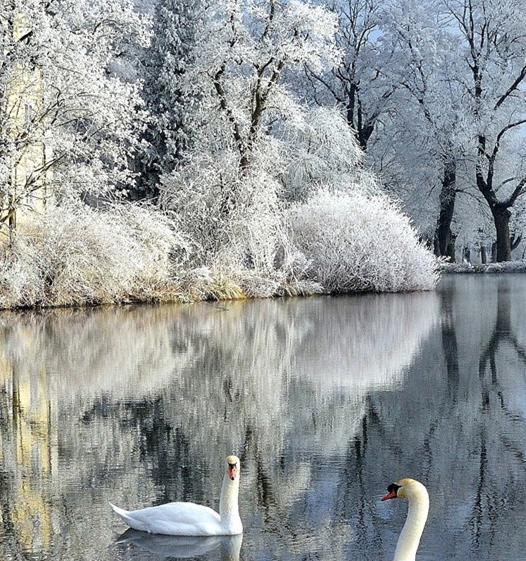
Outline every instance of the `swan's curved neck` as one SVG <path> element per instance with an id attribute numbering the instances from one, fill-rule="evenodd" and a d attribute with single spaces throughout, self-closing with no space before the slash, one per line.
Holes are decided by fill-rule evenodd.
<path id="1" fill-rule="evenodd" d="M 424 488 L 423 491 L 409 498 L 409 504 L 407 518 L 398 540 L 394 557 L 394 561 L 415 561 L 416 554 L 420 539 L 427 519 L 429 508 L 429 498 L 427 492 Z"/>
<path id="2" fill-rule="evenodd" d="M 220 500 L 219 511 L 222 522 L 227 522 L 233 519 L 238 519 L 239 517 L 238 501 L 239 485 L 239 476 L 233 481 L 229 478 L 228 474 L 225 474 L 223 481 Z"/>

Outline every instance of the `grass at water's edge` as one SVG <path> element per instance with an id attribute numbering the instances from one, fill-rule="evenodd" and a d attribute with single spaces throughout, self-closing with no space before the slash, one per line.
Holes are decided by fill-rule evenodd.
<path id="1" fill-rule="evenodd" d="M 48 291 L 40 297 L 31 301 L 22 299 L 14 301 L 0 291 L 0 311 L 32 310 L 59 308 L 83 308 L 114 305 L 180 303 L 187 304 L 208 301 L 226 301 L 261 298 L 308 296 L 328 294 L 319 283 L 307 280 L 299 281 L 278 282 L 267 279 L 248 279 L 240 282 L 223 278 L 210 278 L 192 282 L 177 280 L 154 283 L 139 283 L 137 287 L 130 291 L 117 294 L 100 293 L 87 295 L 80 292 L 59 294 Z"/>

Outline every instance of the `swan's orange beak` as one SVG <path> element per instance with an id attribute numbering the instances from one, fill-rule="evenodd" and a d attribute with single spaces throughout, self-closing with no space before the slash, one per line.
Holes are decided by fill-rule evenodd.
<path id="1" fill-rule="evenodd" d="M 381 500 L 383 501 L 396 498 L 398 497 L 398 492 L 401 487 L 401 485 L 396 483 L 393 483 L 387 487 L 388 492 Z"/>
<path id="2" fill-rule="evenodd" d="M 396 489 L 393 489 L 383 497 L 382 497 L 381 501 L 383 501 L 396 498 L 397 496 L 397 494 Z"/>

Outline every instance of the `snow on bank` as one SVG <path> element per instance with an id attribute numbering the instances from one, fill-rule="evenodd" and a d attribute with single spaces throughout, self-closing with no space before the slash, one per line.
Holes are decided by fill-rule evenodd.
<path id="1" fill-rule="evenodd" d="M 511 273 L 526 273 L 526 260 L 515 261 L 484 264 L 477 264 L 473 265 L 469 263 L 443 263 L 441 266 L 441 274 L 488 274 Z"/>

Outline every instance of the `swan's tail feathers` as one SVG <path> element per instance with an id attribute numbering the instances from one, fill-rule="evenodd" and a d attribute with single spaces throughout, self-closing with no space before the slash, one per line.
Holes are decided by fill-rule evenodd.
<path id="1" fill-rule="evenodd" d="M 111 507 L 118 515 L 125 518 L 128 513 L 127 511 L 116 506 L 111 503 L 109 503 Z"/>
<path id="2" fill-rule="evenodd" d="M 116 506 L 111 503 L 109 503 L 112 508 L 121 518 L 127 525 L 136 530 L 150 532 L 148 525 L 144 523 L 144 522 L 133 517 L 133 514 L 121 508 Z"/>

